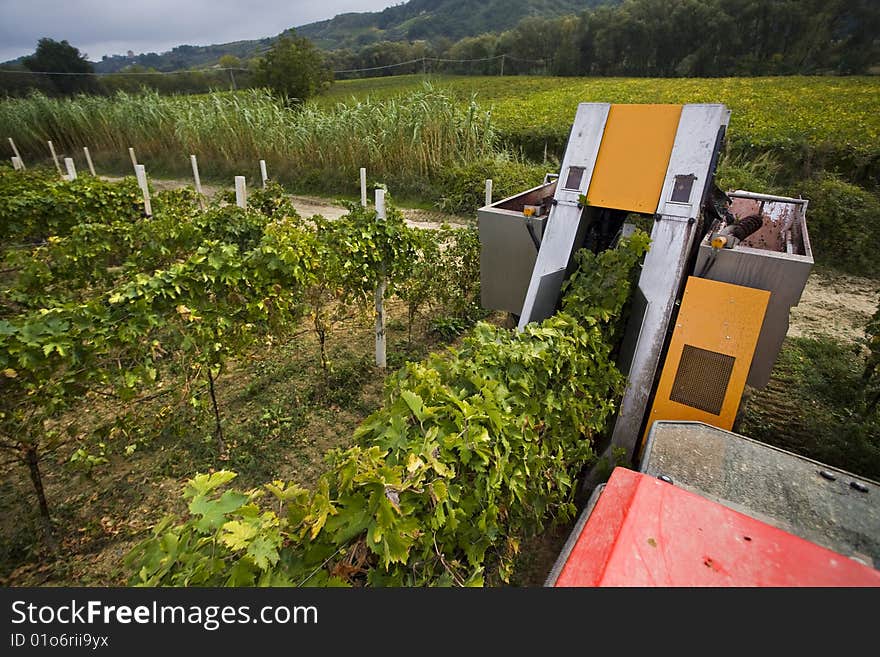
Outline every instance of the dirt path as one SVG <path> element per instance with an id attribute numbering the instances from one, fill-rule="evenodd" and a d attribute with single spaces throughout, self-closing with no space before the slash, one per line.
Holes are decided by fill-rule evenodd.
<path id="1" fill-rule="evenodd" d="M 327 219 L 338 219 L 346 214 L 347 210 L 341 202 L 335 199 L 311 196 L 290 195 L 293 205 L 302 217 L 309 217 L 320 214 Z M 414 208 L 408 208 L 400 207 L 409 225 L 419 228 L 438 228 L 445 223 L 452 225 L 466 225 L 474 223 L 475 218 L 447 214 L 437 211 Z M 174 179 L 165 179 L 149 178 L 156 191 L 172 190 L 192 185 L 190 181 Z M 202 189 L 206 196 L 213 198 L 223 187 L 216 185 L 202 183 Z M 118 177 L 102 176 L 105 180 L 118 181 L 122 179 Z"/>
<path id="2" fill-rule="evenodd" d="M 297 211 L 305 218 L 319 214 L 328 219 L 338 219 L 346 214 L 347 210 L 340 202 L 330 199 L 318 197 L 291 195 L 290 197 Z M 452 225 L 460 225 L 474 222 L 464 217 L 449 215 L 436 211 L 412 208 L 399 208 L 403 213 L 408 225 L 419 228 L 438 228 L 444 223 Z"/>
<path id="3" fill-rule="evenodd" d="M 868 321 L 876 310 L 880 299 L 880 281 L 830 272 L 826 270 L 814 270 L 811 274 L 798 306 L 792 308 L 788 337 L 812 337 L 820 335 L 831 337 L 842 343 L 855 343 L 864 338 L 864 329 Z"/>

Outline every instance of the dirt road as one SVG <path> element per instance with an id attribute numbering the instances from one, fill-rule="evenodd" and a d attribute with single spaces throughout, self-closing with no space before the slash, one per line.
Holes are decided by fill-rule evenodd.
<path id="1" fill-rule="evenodd" d="M 793 337 L 813 337 L 822 335 L 830 337 L 841 343 L 855 343 L 864 338 L 864 328 L 878 306 L 880 299 L 880 280 L 845 275 L 820 269 L 812 271 L 798 306 L 792 308 L 788 336 Z"/>
<path id="2" fill-rule="evenodd" d="M 346 214 L 347 210 L 340 201 L 328 198 L 308 196 L 290 195 L 291 200 L 298 213 L 303 217 L 310 217 L 319 214 L 328 219 L 338 219 Z M 408 224 L 414 227 L 423 228 L 439 228 L 444 222 L 453 225 L 464 225 L 471 224 L 475 221 L 475 217 L 471 218 L 457 215 L 450 215 L 437 211 L 414 208 L 401 208 Z M 150 182 L 156 191 L 170 190 L 192 185 L 190 181 L 183 180 L 150 178 Z M 205 195 L 212 198 L 224 188 L 220 186 L 202 183 L 202 189 Z M 118 177 L 102 176 L 105 180 L 116 181 L 123 179 Z"/>

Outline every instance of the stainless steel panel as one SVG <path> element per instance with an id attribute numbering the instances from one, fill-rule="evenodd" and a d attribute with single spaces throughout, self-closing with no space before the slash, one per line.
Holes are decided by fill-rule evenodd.
<path id="1" fill-rule="evenodd" d="M 557 303 L 563 278 L 559 277 L 559 287 L 548 285 L 547 281 L 540 287 L 543 277 L 568 266 L 577 237 L 583 208 L 578 204 L 578 196 L 586 192 L 589 187 L 610 106 L 605 103 L 580 103 L 578 108 L 561 168 L 562 175 L 567 178 L 571 167 L 584 168 L 579 179 L 579 188 L 569 189 L 557 186 L 554 204 L 551 208 L 544 236 L 521 311 L 518 330 L 522 331 L 528 323 L 546 318 L 535 311 Z M 540 290 L 541 298 L 537 298 Z"/>
<path id="2" fill-rule="evenodd" d="M 546 225 L 548 214 L 546 210 L 550 205 L 557 183 L 553 180 L 478 209 L 478 227 L 481 245 L 481 304 L 488 309 L 504 311 L 520 315 L 526 292 Z M 526 217 L 523 212 L 526 206 L 538 207 L 542 210 L 539 216 Z"/>
<path id="3" fill-rule="evenodd" d="M 520 314 L 537 255 L 537 247 L 533 238 L 540 240 L 545 218 L 529 218 L 509 211 L 495 210 L 491 206 L 478 210 L 478 226 L 481 248 L 480 263 L 481 303 L 484 308 Z M 533 231 L 529 231 L 529 224 L 533 225 Z"/>
<path id="4" fill-rule="evenodd" d="M 733 199 L 734 214 L 739 217 L 756 212 L 762 212 L 766 218 L 764 227 L 741 244 L 731 249 L 720 249 L 713 254 L 709 236 L 700 244 L 694 272 L 699 277 L 770 291 L 771 296 L 747 381 L 748 385 L 757 388 L 765 387 L 769 381 L 777 356 L 788 330 L 790 308 L 798 304 L 813 266 L 813 259 L 806 226 L 805 209 L 808 201 L 738 191 L 728 195 Z"/>
<path id="5" fill-rule="evenodd" d="M 629 375 L 632 360 L 642 334 L 642 328 L 649 304 L 641 290 L 637 287 L 633 293 L 629 312 L 623 338 L 619 352 L 617 362 L 618 367 L 622 374 Z"/>
<path id="6" fill-rule="evenodd" d="M 538 292 L 536 296 L 536 302 L 532 312 L 533 321 L 542 321 L 555 313 L 561 287 L 565 278 L 566 268 L 562 267 L 561 269 L 541 276 L 538 286 Z"/>

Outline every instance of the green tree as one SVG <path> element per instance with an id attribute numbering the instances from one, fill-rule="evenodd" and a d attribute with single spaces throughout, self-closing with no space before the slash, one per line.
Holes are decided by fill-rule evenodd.
<path id="1" fill-rule="evenodd" d="M 224 69 L 230 69 L 228 72 L 232 90 L 236 90 L 238 86 L 236 82 L 235 75 L 232 69 L 239 68 L 241 67 L 241 61 L 236 55 L 226 54 L 219 58 L 218 63 L 219 66 Z"/>
<path id="2" fill-rule="evenodd" d="M 50 38 L 40 38 L 34 54 L 22 60 L 23 65 L 28 69 L 34 72 L 52 72 L 66 74 L 48 76 L 54 88 L 62 95 L 68 95 L 78 93 L 93 93 L 98 91 L 99 87 L 92 64 L 79 51 L 65 40 L 58 42 Z"/>
<path id="3" fill-rule="evenodd" d="M 256 80 L 258 84 L 269 88 L 278 95 L 286 98 L 289 102 L 298 104 L 315 95 L 332 82 L 333 78 L 332 71 L 327 67 L 324 57 L 311 41 L 303 37 L 298 37 L 292 29 L 289 36 L 283 36 L 279 38 L 258 65 Z"/>
<path id="4" fill-rule="evenodd" d="M 220 67 L 225 68 L 240 68 L 242 65 L 240 58 L 234 55 L 230 54 L 225 54 L 219 58 L 218 63 Z"/>
<path id="5" fill-rule="evenodd" d="M 486 33 L 476 37 L 466 37 L 455 43 L 448 51 L 449 59 L 468 60 L 473 60 L 451 65 L 453 72 L 458 72 L 466 74 L 489 75 L 498 73 L 500 64 L 497 60 L 492 59 L 498 52 L 498 35 Z"/>

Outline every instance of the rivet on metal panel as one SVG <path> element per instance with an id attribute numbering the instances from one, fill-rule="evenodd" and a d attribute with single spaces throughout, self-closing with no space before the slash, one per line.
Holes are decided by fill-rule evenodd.
<path id="1" fill-rule="evenodd" d="M 868 493 L 869 491 L 868 487 L 864 484 L 860 482 L 856 481 L 852 481 L 849 486 L 860 492 L 864 493 Z"/>
<path id="2" fill-rule="evenodd" d="M 835 481 L 836 480 L 836 476 L 832 473 L 826 470 L 821 470 L 817 472 L 819 473 L 818 474 L 827 480 L 831 481 Z"/>

